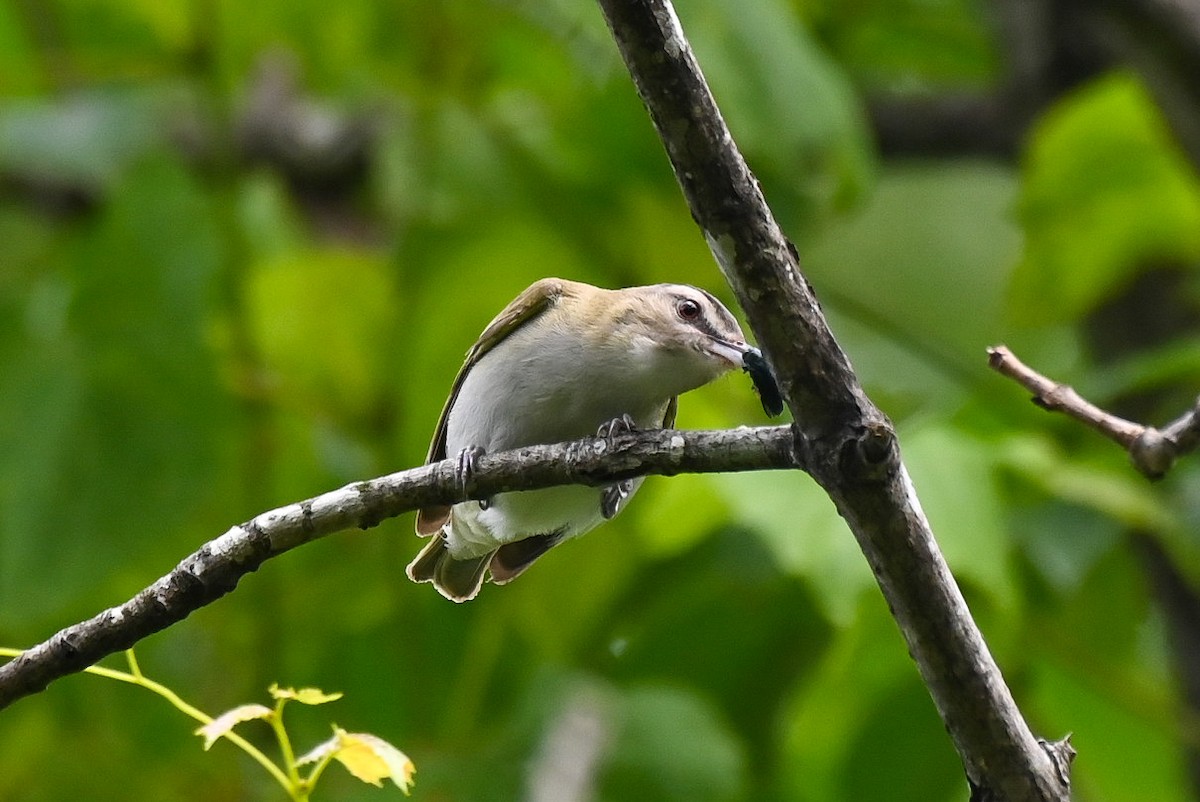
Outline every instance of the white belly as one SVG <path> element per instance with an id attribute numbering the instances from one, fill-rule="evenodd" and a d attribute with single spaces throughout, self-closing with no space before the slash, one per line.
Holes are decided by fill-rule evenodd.
<path id="1" fill-rule="evenodd" d="M 669 398 L 660 398 L 611 380 L 611 375 L 624 375 L 607 367 L 599 371 L 583 355 L 583 345 L 561 334 L 546 342 L 531 342 L 522 330 L 504 340 L 470 369 L 447 420 L 446 453 L 451 456 L 472 445 L 493 452 L 529 445 L 562 442 L 593 435 L 602 424 L 628 413 L 640 428 L 660 428 Z M 447 532 L 447 547 L 455 559 L 482 556 L 500 545 L 533 536 L 560 532 L 563 540 L 583 534 L 602 522 L 601 488 L 573 485 L 496 495 L 484 511 L 476 501 L 455 505 Z"/>
<path id="2" fill-rule="evenodd" d="M 452 556 L 459 559 L 481 556 L 495 549 L 498 545 L 523 539 L 530 536 L 560 532 L 563 540 L 581 535 L 603 522 L 601 511 L 601 489 L 576 485 L 569 485 L 539 490 L 507 493 L 495 496 L 486 510 L 475 501 L 454 506 L 446 537 L 446 544 Z"/>

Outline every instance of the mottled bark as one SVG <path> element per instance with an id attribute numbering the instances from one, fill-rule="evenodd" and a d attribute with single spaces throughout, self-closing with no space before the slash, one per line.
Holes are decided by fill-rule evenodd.
<path id="1" fill-rule="evenodd" d="M 754 177 L 741 156 L 710 93 L 671 4 L 665 0 L 599 0 L 638 91 L 663 142 L 693 216 L 747 314 L 750 326 L 772 365 L 796 423 L 797 449 L 807 470 L 829 494 L 857 538 L 962 759 L 975 799 L 1068 800 L 1070 745 L 1039 742 L 1025 724 L 935 542 L 901 459 L 892 424 L 865 396 L 847 358 L 827 326 L 816 297 L 801 272 L 798 253 L 779 228 Z"/>
<path id="2" fill-rule="evenodd" d="M 611 447 L 605 439 L 589 438 L 577 442 L 530 447 L 481 456 L 465 489 L 459 484 L 452 459 L 361 482 L 261 514 L 211 541 L 179 563 L 177 567 L 126 602 L 66 628 L 0 667 L 0 708 L 45 688 L 51 681 L 82 669 L 171 625 L 233 590 L 239 580 L 268 560 L 305 543 L 347 529 L 372 527 L 384 520 L 424 506 L 488 497 L 504 491 L 527 490 L 570 483 L 603 485 L 640 475 L 738 471 L 796 467 L 791 429 L 781 426 L 712 431 L 661 430 L 637 432 L 617 438 Z"/>

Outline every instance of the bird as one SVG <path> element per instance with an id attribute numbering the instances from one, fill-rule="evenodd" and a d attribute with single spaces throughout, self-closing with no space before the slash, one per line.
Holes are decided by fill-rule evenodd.
<path id="1" fill-rule="evenodd" d="M 551 444 L 596 435 L 611 439 L 630 430 L 673 427 L 679 395 L 708 383 L 737 367 L 750 373 L 767 407 L 768 392 L 762 392 L 765 364 L 761 352 L 749 344 L 732 313 L 713 294 L 691 285 L 667 283 L 610 290 L 561 278 L 543 278 L 525 289 L 492 320 L 469 350 L 435 427 L 426 465 L 457 455 L 457 472 L 463 485 L 481 454 L 539 444 Z M 602 488 L 574 485 L 496 494 L 493 498 L 420 508 L 415 531 L 429 540 L 405 570 L 416 583 L 431 582 L 441 595 L 457 603 L 475 599 L 488 575 L 496 585 L 511 582 L 552 547 L 591 530 L 623 509 L 642 482 L 641 477 Z"/>

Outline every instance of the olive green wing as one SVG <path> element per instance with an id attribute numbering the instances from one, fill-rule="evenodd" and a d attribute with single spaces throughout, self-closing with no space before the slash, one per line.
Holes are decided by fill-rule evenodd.
<path id="1" fill-rule="evenodd" d="M 565 295 L 569 293 L 569 282 L 553 277 L 535 282 L 510 303 L 492 320 L 468 352 L 464 363 L 454 380 L 449 396 L 442 409 L 427 455 L 426 465 L 446 458 L 446 430 L 449 413 L 470 370 L 483 356 L 512 333 L 553 306 Z M 450 504 L 421 508 L 417 515 L 416 530 L 418 535 L 427 536 L 439 531 L 450 517 Z"/>

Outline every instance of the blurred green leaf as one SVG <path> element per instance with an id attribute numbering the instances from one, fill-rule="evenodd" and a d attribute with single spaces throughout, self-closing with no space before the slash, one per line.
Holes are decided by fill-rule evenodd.
<path id="1" fill-rule="evenodd" d="M 1106 684 L 1112 677 L 1127 673 L 1140 675 L 1139 679 L 1165 691 L 1169 676 L 1160 654 L 1152 655 L 1144 651 L 1146 636 L 1162 639 L 1162 631 L 1154 632 L 1148 625 L 1150 600 L 1138 566 L 1125 559 L 1125 549 L 1115 548 L 1103 553 L 1091 562 L 1082 580 L 1070 593 L 1042 612 L 1061 633 L 1054 647 L 1046 650 L 1058 660 L 1065 661 L 1075 670 L 1088 674 L 1098 683 Z M 1135 693 L 1136 686 L 1131 681 L 1124 683 L 1128 692 Z M 1098 661 L 1104 665 L 1088 669 L 1090 664 Z"/>
<path id="2" fill-rule="evenodd" d="M 384 361 L 388 353 L 388 340 L 394 336 L 400 302 L 383 260 L 375 253 L 333 249 L 288 253 L 258 264 L 246 284 L 246 304 L 252 333 L 278 393 L 290 404 L 343 412 L 353 416 L 368 414 L 381 399 Z"/>
<path id="3" fill-rule="evenodd" d="M 933 4 L 922 0 L 867 0 L 852 4 L 815 0 L 802 0 L 796 4 L 830 43 L 839 60 L 853 75 L 870 88 L 880 87 L 893 91 L 924 91 L 945 86 L 978 85 L 993 77 L 998 69 L 996 47 L 990 36 L 985 7 L 967 0 L 942 0 Z"/>
<path id="4" fill-rule="evenodd" d="M 1096 511 L 1073 504 L 1057 501 L 1027 506 L 1013 505 L 1010 526 L 1015 540 L 1041 578 L 1049 582 L 1059 593 L 1074 593 L 1098 561 L 1119 544 L 1122 526 Z"/>
<path id="5" fill-rule="evenodd" d="M 865 115 L 847 79 L 802 25 L 785 0 L 761 0 L 750 5 L 690 0 L 679 4 L 681 19 L 735 138 L 766 179 L 776 178 L 785 192 L 802 191 L 798 182 L 842 204 L 860 195 L 867 186 L 873 166 Z"/>
<path id="6" fill-rule="evenodd" d="M 35 49 L 22 27 L 22 18 L 15 3 L 2 3 L 0 7 L 0 97 L 30 93 L 39 87 L 43 80 Z"/>
<path id="7" fill-rule="evenodd" d="M 727 475 L 720 477 L 719 488 L 736 519 L 759 535 L 783 570 L 805 578 L 818 592 L 818 602 L 832 621 L 843 623 L 856 611 L 860 595 L 874 584 L 873 578 L 852 534 L 825 493 L 806 476 L 795 472 L 778 471 Z"/>
<path id="8" fill-rule="evenodd" d="M 1088 506 L 1132 528 L 1153 531 L 1170 531 L 1178 528 L 1178 521 L 1142 476 L 1128 467 L 1114 468 L 1106 464 L 1094 464 L 1079 458 L 1071 458 L 1059 452 L 1047 438 L 1035 436 L 1013 437 L 996 452 L 998 464 L 1020 475 L 1026 480 L 1063 500 Z"/>
<path id="9" fill-rule="evenodd" d="M 1113 802 L 1142 802 L 1148 799 L 1164 802 L 1183 802 L 1192 798 L 1183 775 L 1183 761 L 1168 737 L 1135 706 L 1090 681 L 1086 667 L 1078 666 L 1074 672 L 1049 662 L 1036 665 L 1034 692 L 1028 695 L 1030 705 L 1044 725 L 1061 734 L 1070 731 L 1073 746 L 1089 759 L 1076 761 L 1072 769 L 1072 785 L 1078 795 L 1100 796 Z"/>
<path id="10" fill-rule="evenodd" d="M 746 757 L 738 741 L 729 733 L 713 710 L 695 695 L 679 688 L 646 686 L 630 689 L 621 697 L 620 726 L 616 742 L 606 762 L 600 781 L 600 799 L 614 801 L 635 798 L 649 802 L 699 802 L 738 799 L 745 781 Z"/>
<path id="11" fill-rule="evenodd" d="M 98 90 L 55 101 L 29 98 L 0 105 L 0 170 L 23 177 L 28 181 L 81 185 L 85 190 L 98 191 L 111 188 L 126 167 L 167 140 L 162 124 L 170 105 L 169 94 L 149 91 Z"/>
<path id="12" fill-rule="evenodd" d="M 1019 256 L 1020 233 L 1006 217 L 1017 188 L 1010 174 L 989 164 L 962 162 L 945 165 L 894 165 L 881 171 L 878 186 L 864 207 L 846 220 L 830 225 L 807 251 L 805 265 L 857 370 L 871 391 L 894 416 L 917 409 L 948 409 L 962 403 L 964 393 L 974 382 L 985 346 L 993 344 L 1002 330 L 1005 289 L 1013 261 Z"/>
<path id="13" fill-rule="evenodd" d="M 238 215 L 246 241 L 259 259 L 286 259 L 304 251 L 306 243 L 304 224 L 288 195 L 288 189 L 280 177 L 265 173 L 256 173 L 247 177 L 242 183 L 236 203 Z"/>
<path id="14" fill-rule="evenodd" d="M 714 485 L 719 481 L 703 475 L 685 475 L 657 481 L 639 491 L 637 507 L 631 505 L 623 516 L 634 519 L 637 535 L 646 557 L 653 559 L 676 555 L 693 546 L 720 526 L 726 525 L 730 517 L 728 506 Z"/>
<path id="15" fill-rule="evenodd" d="M 4 591 L 22 599 L 25 618 L 76 604 L 91 584 L 160 551 L 179 557 L 178 532 L 221 484 L 214 482 L 228 406 L 219 389 L 213 361 L 206 344 L 206 313 L 222 252 L 205 197 L 174 161 L 153 157 L 131 168 L 116 187 L 113 200 L 95 223 L 63 249 L 59 274 L 44 274 L 23 299 L 28 331 L 17 331 L 5 345 L 4 401 L 12 406 L 3 479 L 6 557 Z M 51 578 L 60 591 L 45 593 Z"/>
<path id="16" fill-rule="evenodd" d="M 881 596 L 864 593 L 854 611 L 835 632 L 835 636 L 821 655 L 812 676 L 798 688 L 785 709 L 778 799 L 892 799 L 895 793 L 930 791 L 930 799 L 938 799 L 937 789 L 945 787 L 960 765 L 944 743 L 944 731 L 925 692 L 913 681 L 906 646 Z M 878 772 L 863 770 L 865 741 L 880 739 L 868 747 L 870 756 L 888 762 L 905 761 L 908 765 Z M 901 776 L 908 778 L 905 790 L 897 792 L 892 784 Z M 868 776 L 854 778 L 856 771 Z"/>
<path id="17" fill-rule="evenodd" d="M 1131 74 L 1117 73 L 1096 81 L 1063 99 L 1036 127 L 1024 161 L 1019 216 L 1027 237 L 1025 253 L 1014 275 L 1011 302 L 1014 313 L 1023 320 L 1038 322 L 1070 319 L 1107 298 L 1148 262 L 1166 259 L 1193 260 L 1200 257 L 1200 181 L 1172 139 L 1164 119 L 1144 87 Z"/>
<path id="18" fill-rule="evenodd" d="M 887 799 L 896 802 L 929 802 L 960 799 L 967 790 L 959 759 L 948 740 L 926 688 L 911 675 L 901 683 L 888 689 L 873 700 L 867 716 L 843 753 L 840 771 L 840 797 L 844 799 Z M 895 734 L 902 730 L 906 736 L 903 743 L 898 743 Z M 869 768 L 864 758 L 869 755 Z"/>
<path id="19" fill-rule="evenodd" d="M 1003 528 L 1004 500 L 1000 497 L 993 475 L 993 461 L 986 444 L 947 426 L 925 425 L 905 428 L 901 439 L 904 459 L 921 502 L 945 557 L 956 577 L 972 580 L 987 591 L 992 601 L 1002 605 L 1014 604 L 1016 593 L 1010 570 L 1009 540 Z"/>
<path id="20" fill-rule="evenodd" d="M 87 549 L 86 543 L 76 541 L 72 549 L 52 549 L 51 533 L 43 529 L 46 514 L 57 506 L 54 502 L 61 490 L 62 467 L 78 450 L 76 422 L 83 404 L 84 382 L 78 354 L 67 343 L 31 344 L 19 339 L 5 343 L 0 374 L 0 451 L 8 457 L 0 466 L 0 560 L 0 610 L 8 611 L 6 624 L 13 627 L 20 619 L 39 616 L 62 600 L 37 593 L 65 555 Z"/>
<path id="21" fill-rule="evenodd" d="M 757 773 L 775 761 L 773 734 L 778 706 L 798 680 L 813 670 L 829 641 L 831 627 L 810 587 L 782 573 L 763 544 L 744 529 L 727 528 L 716 532 L 687 552 L 665 561 L 646 561 L 641 567 L 641 581 L 631 583 L 599 624 L 601 660 L 610 675 L 625 682 L 650 680 L 677 683 L 700 689 L 717 704 L 751 749 L 750 763 Z"/>

